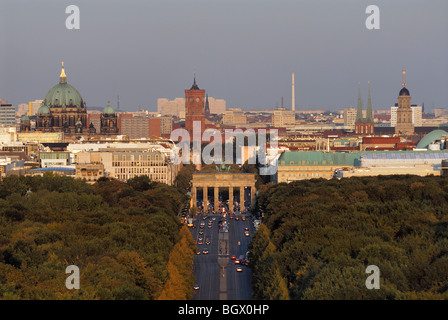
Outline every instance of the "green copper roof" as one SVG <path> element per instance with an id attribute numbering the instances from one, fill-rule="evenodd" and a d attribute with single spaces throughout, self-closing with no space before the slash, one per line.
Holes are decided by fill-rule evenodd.
<path id="1" fill-rule="evenodd" d="M 49 107 L 75 107 L 82 108 L 86 106 L 80 94 L 74 87 L 67 83 L 65 74 L 64 65 L 62 65 L 62 69 L 60 77 L 60 82 L 56 85 L 51 88 L 47 93 L 44 99 L 43 103 Z"/>
<path id="2" fill-rule="evenodd" d="M 359 165 L 358 161 L 360 157 L 360 153 L 358 152 L 349 153 L 333 152 L 311 151 L 296 151 L 292 152 L 283 152 L 280 157 L 278 161 L 279 165 L 325 165 L 348 166 L 352 166 Z"/>
<path id="3" fill-rule="evenodd" d="M 447 132 L 443 130 L 433 130 L 422 138 L 417 145 L 417 148 L 427 148 L 429 144 L 433 143 L 434 141 L 439 140 L 443 136 L 448 136 L 448 132 Z"/>
<path id="4" fill-rule="evenodd" d="M 51 114 L 51 112 L 48 106 L 44 104 L 41 104 L 41 105 L 38 110 L 37 113 L 37 115 L 50 114 Z"/>
<path id="5" fill-rule="evenodd" d="M 448 159 L 448 150 L 439 150 L 437 151 L 370 151 L 348 152 L 347 153 L 337 152 L 309 151 L 288 151 L 281 154 L 278 161 L 279 166 L 347 166 L 352 167 L 361 165 L 361 161 L 370 159 L 383 160 L 394 160 L 399 161 L 407 159 Z M 448 133 L 442 130 L 436 130 L 424 137 L 430 136 L 431 140 L 428 144 L 433 142 L 435 137 L 439 139 L 442 132 L 434 132 L 437 131 L 443 131 L 447 136 Z"/>
<path id="6" fill-rule="evenodd" d="M 79 108 L 86 107 L 80 94 L 74 87 L 67 83 L 59 83 L 50 89 L 46 95 L 44 99 L 44 104 L 50 107 L 77 107 Z"/>
<path id="7" fill-rule="evenodd" d="M 103 108 L 102 113 L 105 114 L 115 114 L 115 111 L 113 107 L 109 105 L 107 105 L 107 106 Z"/>

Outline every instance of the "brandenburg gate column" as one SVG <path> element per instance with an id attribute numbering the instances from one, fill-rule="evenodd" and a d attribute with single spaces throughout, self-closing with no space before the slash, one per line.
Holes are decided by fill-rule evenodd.
<path id="1" fill-rule="evenodd" d="M 219 211 L 219 187 L 216 187 L 215 185 L 214 190 L 214 203 L 215 213 L 218 213 Z"/>
<path id="2" fill-rule="evenodd" d="M 233 188 L 234 187 L 229 187 L 229 211 L 232 212 L 233 212 L 234 205 Z"/>
<path id="3" fill-rule="evenodd" d="M 204 209 L 204 213 L 207 212 L 208 208 L 208 187 L 206 184 L 203 188 L 203 201 Z"/>
<path id="4" fill-rule="evenodd" d="M 240 188 L 240 211 L 243 211 L 244 209 L 244 195 L 245 195 L 244 191 L 244 187 L 242 185 Z"/>

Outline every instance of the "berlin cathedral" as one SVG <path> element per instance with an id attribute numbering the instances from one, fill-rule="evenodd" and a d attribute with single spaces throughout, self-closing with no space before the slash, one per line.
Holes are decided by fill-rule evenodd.
<path id="1" fill-rule="evenodd" d="M 69 84 L 67 82 L 64 65 L 62 61 L 62 68 L 59 83 L 52 87 L 47 93 L 41 105 L 36 114 L 36 131 L 45 132 L 63 132 L 66 134 L 96 134 L 96 130 L 92 123 L 88 124 L 88 118 L 86 104 L 78 90 Z M 104 109 L 101 115 L 101 130 L 98 134 L 118 134 L 117 115 L 112 107 L 108 104 Z"/>

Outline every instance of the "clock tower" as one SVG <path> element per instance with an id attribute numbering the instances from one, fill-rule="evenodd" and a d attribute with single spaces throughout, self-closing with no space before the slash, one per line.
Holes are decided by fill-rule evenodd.
<path id="1" fill-rule="evenodd" d="M 402 88 L 399 93 L 398 99 L 397 118 L 397 123 L 395 127 L 395 134 L 410 135 L 414 135 L 414 125 L 412 121 L 412 117 L 411 98 L 409 91 L 406 87 L 406 71 L 404 67 L 402 72 L 403 76 Z"/>
<path id="2" fill-rule="evenodd" d="M 205 90 L 201 90 L 198 86 L 196 82 L 196 76 L 194 76 L 194 82 L 191 88 L 185 90 L 185 128 L 190 135 L 191 142 L 193 138 L 193 128 L 194 122 L 199 122 L 201 131 L 200 130 L 201 136 L 205 129 L 205 115 L 204 111 L 205 103 Z"/>

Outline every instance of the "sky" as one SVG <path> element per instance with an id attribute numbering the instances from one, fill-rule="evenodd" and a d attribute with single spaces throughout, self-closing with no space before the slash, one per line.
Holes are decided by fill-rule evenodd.
<path id="1" fill-rule="evenodd" d="M 114 107 L 119 94 L 121 111 L 134 111 L 140 108 L 156 112 L 158 98 L 184 97 L 184 90 L 191 87 L 195 72 L 199 87 L 212 97 L 226 100 L 228 106 L 250 110 L 273 109 L 280 106 L 283 96 L 285 107 L 291 108 L 291 73 L 295 72 L 295 92 L 296 110 L 311 110 L 315 109 L 336 110 L 356 105 L 359 82 L 364 106 L 367 100 L 368 80 L 370 84 L 373 109 L 385 109 L 396 103 L 402 80 L 402 68 L 406 67 L 406 83 L 412 97 L 412 104 L 425 104 L 425 110 L 430 111 L 435 107 L 448 107 L 448 0 L 318 0 L 89 0 L 81 1 L 51 0 L 0 0 L 0 97 L 15 105 L 37 99 L 43 99 L 48 90 L 58 83 L 62 60 L 64 61 L 67 81 L 79 91 L 88 106 L 105 106 L 109 100 Z M 80 12 L 80 30 L 66 29 L 66 8 L 70 5 L 78 5 Z M 380 11 L 380 29 L 370 30 L 366 28 L 366 7 L 376 5 Z"/>

